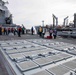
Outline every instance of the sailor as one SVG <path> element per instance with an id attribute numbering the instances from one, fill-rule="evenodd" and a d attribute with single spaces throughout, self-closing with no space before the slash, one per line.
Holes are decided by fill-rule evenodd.
<path id="1" fill-rule="evenodd" d="M 50 28 L 49 33 L 50 33 L 50 37 L 52 37 L 53 30 Z"/>
<path id="2" fill-rule="evenodd" d="M 8 35 L 10 32 L 10 28 L 8 28 Z"/>
<path id="3" fill-rule="evenodd" d="M 55 40 L 57 36 L 57 30 L 55 28 L 53 31 L 53 36 Z"/>
<path id="4" fill-rule="evenodd" d="M 43 30 L 41 26 L 39 28 L 39 32 L 40 38 L 42 35 Z"/>
<path id="5" fill-rule="evenodd" d="M 32 26 L 31 30 L 32 36 L 34 31 L 34 30 Z"/>
<path id="6" fill-rule="evenodd" d="M 18 37 L 21 37 L 21 27 L 18 27 Z"/>

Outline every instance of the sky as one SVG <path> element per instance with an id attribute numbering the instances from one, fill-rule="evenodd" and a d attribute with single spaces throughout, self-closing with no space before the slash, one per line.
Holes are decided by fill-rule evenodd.
<path id="1" fill-rule="evenodd" d="M 10 4 L 6 4 L 6 5 L 13 16 L 13 23 L 17 24 L 18 25 L 22 25 L 22 24 L 27 28 L 31 28 L 32 26 L 41 25 L 42 25 L 42 21 L 44 20 L 44 25 L 48 25 L 53 23 L 53 19 L 52 14 L 54 14 L 57 18 L 58 16 L 58 23 L 59 25 L 63 24 L 63 19 L 68 16 L 69 16 L 69 22 L 72 21 L 73 21 L 74 16 L 73 16 L 75 12 L 76 14 L 76 0 L 4 0 L 5 2 L 8 1 L 9 3 Z"/>

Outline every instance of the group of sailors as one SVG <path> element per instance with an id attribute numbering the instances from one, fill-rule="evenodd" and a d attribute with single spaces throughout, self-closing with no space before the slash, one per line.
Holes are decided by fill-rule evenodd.
<path id="1" fill-rule="evenodd" d="M 25 33 L 25 28 L 23 27 L 0 27 L 0 35 L 9 35 L 11 33 L 15 35 L 19 35 L 17 36 L 20 37 L 22 36 L 20 35 Z"/>
<path id="2" fill-rule="evenodd" d="M 19 27 L 21 26 L 17 27 L 2 27 L 4 28 L 0 27 L 0 35 L 10 35 L 8 34 L 13 33 L 14 35 L 18 35 L 18 37 L 21 37 L 21 34 L 25 34 L 25 27 Z M 55 29 L 50 28 L 48 29 L 47 30 L 40 26 L 38 29 L 38 35 L 41 37 L 45 37 L 43 36 L 47 33 L 45 32 L 49 32 L 49 35 L 51 39 L 53 37 L 55 40 L 57 36 L 57 30 Z M 34 34 L 34 30 L 32 26 L 31 31 L 32 36 Z"/>
<path id="3" fill-rule="evenodd" d="M 47 33 L 45 32 L 49 32 L 50 39 L 51 38 L 53 37 L 55 40 L 57 36 L 57 30 L 55 29 L 50 28 L 46 30 L 47 29 L 43 30 L 45 29 L 40 26 L 38 30 L 38 35 L 39 33 L 40 37 L 45 37 L 43 36 Z"/>

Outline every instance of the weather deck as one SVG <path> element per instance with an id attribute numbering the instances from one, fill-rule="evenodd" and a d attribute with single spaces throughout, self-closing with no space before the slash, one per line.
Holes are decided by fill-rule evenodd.
<path id="1" fill-rule="evenodd" d="M 73 73 L 75 73 L 76 67 L 76 66 L 73 65 L 76 65 L 76 53 L 75 55 L 76 49 L 76 45 L 71 43 L 67 43 L 65 40 L 63 43 L 64 38 L 63 40 L 59 39 L 56 40 L 50 39 L 49 40 L 45 39 L 37 38 L 39 39 L 24 39 L 21 37 L 23 39 L 15 39 L 15 38 L 13 39 L 0 41 L 0 53 L 2 60 L 3 63 L 7 71 L 9 75 L 24 75 L 22 74 L 27 75 L 25 74 L 30 75 L 44 75 L 42 74 L 47 75 L 70 75 L 71 71 Z M 30 36 L 32 35 L 27 35 Z"/>

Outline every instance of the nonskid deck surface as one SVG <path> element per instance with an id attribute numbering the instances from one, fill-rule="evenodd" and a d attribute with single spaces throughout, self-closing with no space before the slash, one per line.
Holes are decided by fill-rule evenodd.
<path id="1" fill-rule="evenodd" d="M 67 75 L 65 74 L 69 75 L 71 71 L 72 72 L 74 73 L 76 68 L 76 66 L 73 65 L 76 65 L 76 54 L 74 53 L 76 50 L 76 46 L 72 44 L 61 42 L 51 40 L 41 39 L 28 39 L 26 40 L 14 40 L 0 41 L 0 49 L 4 56 L 3 58 L 6 58 L 7 62 L 8 61 L 10 65 L 9 67 L 11 66 L 14 72 L 17 74 L 19 73 L 20 75 L 24 74 L 25 75 L 27 74 L 28 75 L 53 75 L 51 74 L 56 75 L 65 75 L 63 74 Z"/>

